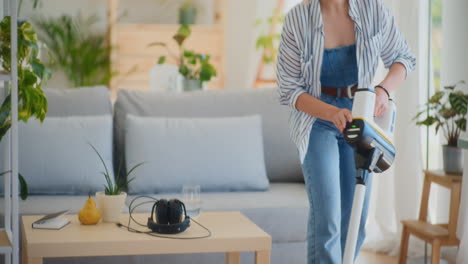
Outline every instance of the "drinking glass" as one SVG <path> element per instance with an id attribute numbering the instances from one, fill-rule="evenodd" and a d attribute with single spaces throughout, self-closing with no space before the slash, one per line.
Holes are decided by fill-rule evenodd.
<path id="1" fill-rule="evenodd" d="M 185 205 L 186 209 L 187 215 L 191 217 L 196 217 L 200 212 L 201 208 L 200 185 L 183 185 L 182 192 L 182 200 Z"/>

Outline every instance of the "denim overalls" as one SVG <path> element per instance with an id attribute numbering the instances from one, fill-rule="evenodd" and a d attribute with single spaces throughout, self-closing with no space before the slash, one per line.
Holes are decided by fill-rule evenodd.
<path id="1" fill-rule="evenodd" d="M 343 137 L 333 123 L 325 120 L 317 119 L 312 128 L 307 153 L 302 166 L 305 182 L 310 204 L 310 209 L 308 225 L 308 264 L 334 264 L 341 263 L 343 255 L 354 193 L 356 169 L 354 159 L 354 150 L 345 142 Z M 358 84 L 358 71 L 356 59 L 356 45 L 351 45 L 332 49 L 326 49 L 324 53 L 320 78 L 322 86 L 340 88 Z M 368 207 L 371 182 L 371 176 L 368 183 L 356 252 L 359 252 L 365 237 L 365 225 Z M 335 97 L 322 93 L 320 99 L 326 103 L 342 108 L 352 109 L 353 100 L 345 97 Z"/>

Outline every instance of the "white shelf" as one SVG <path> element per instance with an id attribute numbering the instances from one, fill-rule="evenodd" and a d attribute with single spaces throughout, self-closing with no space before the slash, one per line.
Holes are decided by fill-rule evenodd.
<path id="1" fill-rule="evenodd" d="M 4 218 L 5 228 L 0 230 L 0 254 L 5 254 L 5 264 L 19 264 L 19 220 L 18 187 L 18 97 L 18 61 L 17 10 L 18 4 L 17 0 L 3 0 L 2 18 L 6 16 L 11 16 L 11 22 L 10 26 L 11 40 L 10 50 L 11 60 L 11 72 L 0 71 L 0 81 L 10 82 L 11 102 L 11 127 L 9 133 L 9 137 L 10 153 L 9 158 L 11 173 L 3 176 L 4 192 Z"/>
<path id="2" fill-rule="evenodd" d="M 8 72 L 4 71 L 0 71 L 0 81 L 10 81 L 11 79 L 11 74 Z"/>

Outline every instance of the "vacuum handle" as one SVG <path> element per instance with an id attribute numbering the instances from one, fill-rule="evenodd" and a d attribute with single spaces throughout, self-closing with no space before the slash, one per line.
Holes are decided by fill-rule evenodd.
<path id="1" fill-rule="evenodd" d="M 366 190 L 366 186 L 362 184 L 356 184 L 350 219 L 346 240 L 345 248 L 343 258 L 343 264 L 353 264 L 356 256 L 356 249 L 359 231 L 362 213 L 365 196 Z"/>

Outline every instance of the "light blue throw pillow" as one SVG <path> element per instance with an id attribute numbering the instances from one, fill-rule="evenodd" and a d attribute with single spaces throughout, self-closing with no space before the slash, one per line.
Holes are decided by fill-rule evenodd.
<path id="1" fill-rule="evenodd" d="M 104 190 L 105 178 L 101 173 L 104 169 L 103 165 L 89 144 L 95 146 L 102 156 L 108 168 L 113 180 L 112 153 L 112 116 L 97 116 L 47 117 L 42 124 L 33 118 L 26 123 L 19 122 L 19 170 L 26 180 L 31 194 L 85 194 Z M 2 140 L 2 150 L 6 147 L 6 140 Z"/>
<path id="2" fill-rule="evenodd" d="M 200 184 L 202 191 L 260 191 L 268 189 L 269 185 L 265 167 L 261 119 L 260 115 L 241 117 L 211 118 L 166 118 L 140 117 L 128 115 L 126 121 L 125 149 L 127 169 L 141 162 L 146 163 L 135 171 L 136 179 L 129 184 L 129 192 L 135 194 L 169 192 L 180 192 L 184 184 Z"/>

